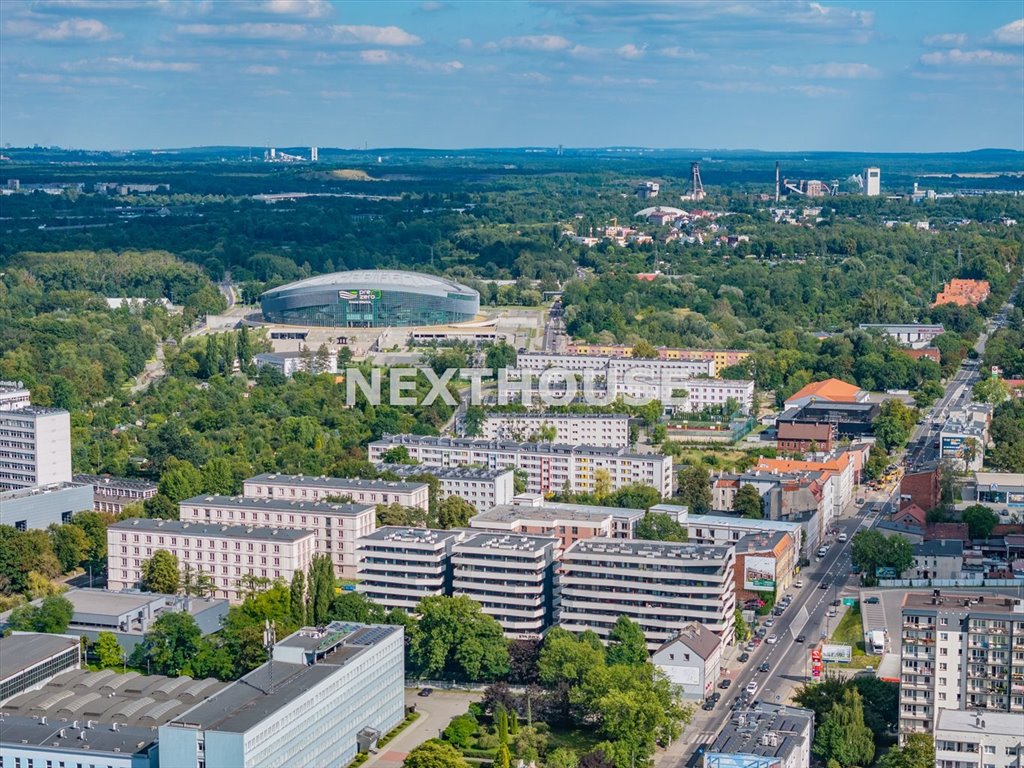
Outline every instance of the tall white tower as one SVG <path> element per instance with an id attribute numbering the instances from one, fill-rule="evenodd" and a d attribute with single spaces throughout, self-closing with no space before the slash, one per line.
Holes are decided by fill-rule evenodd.
<path id="1" fill-rule="evenodd" d="M 864 172 L 864 188 L 866 196 L 880 196 L 880 168 L 876 167 L 867 167 Z"/>
<path id="2" fill-rule="evenodd" d="M 311 162 L 318 162 L 318 147 L 310 147 L 310 158 Z"/>

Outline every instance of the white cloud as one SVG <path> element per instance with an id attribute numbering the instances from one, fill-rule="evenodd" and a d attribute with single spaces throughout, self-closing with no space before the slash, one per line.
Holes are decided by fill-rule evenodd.
<path id="1" fill-rule="evenodd" d="M 13 19 L 5 22 L 3 28 L 4 34 L 14 37 L 23 37 L 45 42 L 104 42 L 122 37 L 114 32 L 102 22 L 96 19 L 70 18 L 53 24 L 43 23 L 29 19 Z"/>
<path id="2" fill-rule="evenodd" d="M 691 48 L 684 49 L 677 46 L 663 48 L 658 51 L 659 55 L 667 58 L 685 60 L 698 60 L 706 58 L 706 55 L 698 52 Z"/>
<path id="3" fill-rule="evenodd" d="M 320 90 L 317 95 L 324 99 L 333 99 L 352 98 L 353 94 L 349 91 L 337 90 Z"/>
<path id="4" fill-rule="evenodd" d="M 27 82 L 42 84 L 54 84 L 60 82 L 61 78 L 59 75 L 48 73 L 19 73 L 16 77 L 16 79 Z"/>
<path id="5" fill-rule="evenodd" d="M 420 4 L 420 10 L 426 12 L 434 12 L 444 10 L 446 10 L 451 7 L 446 3 L 442 2 L 439 0 L 426 0 Z"/>
<path id="6" fill-rule="evenodd" d="M 1024 19 L 1018 19 L 1003 26 L 995 30 L 992 35 L 995 42 L 1002 45 L 1015 46 L 1024 46 Z"/>
<path id="7" fill-rule="evenodd" d="M 193 72 L 199 70 L 199 65 L 194 62 L 180 62 L 156 60 L 139 60 L 131 56 L 126 57 L 109 57 L 103 61 L 112 69 L 157 72 Z"/>
<path id="8" fill-rule="evenodd" d="M 457 41 L 458 47 L 463 50 L 472 50 L 474 47 L 474 41 L 470 38 L 462 38 Z"/>
<path id="9" fill-rule="evenodd" d="M 306 38 L 310 32 L 305 25 L 285 23 L 242 23 L 221 25 L 217 24 L 184 24 L 176 27 L 178 33 L 189 36 L 211 38 L 224 38 L 278 40 L 294 41 Z"/>
<path id="10" fill-rule="evenodd" d="M 920 57 L 920 63 L 931 66 L 939 66 L 947 64 L 956 65 L 1018 66 L 1024 61 L 1020 56 L 983 49 L 965 51 L 955 48 L 948 51 L 939 51 L 925 54 Z"/>
<path id="11" fill-rule="evenodd" d="M 265 0 L 257 4 L 258 10 L 278 15 L 286 15 L 311 19 L 327 17 L 333 12 L 333 6 L 325 0 Z"/>
<path id="12" fill-rule="evenodd" d="M 488 43 L 490 49 L 499 48 L 506 50 L 537 51 L 562 51 L 572 48 L 572 43 L 564 37 L 557 35 L 533 35 L 527 36 L 506 37 L 497 43 Z"/>
<path id="13" fill-rule="evenodd" d="M 359 53 L 360 59 L 366 63 L 379 64 L 391 63 L 398 60 L 398 54 L 391 51 L 383 50 L 364 50 Z"/>
<path id="14" fill-rule="evenodd" d="M 527 82 L 539 85 L 547 84 L 551 82 L 551 77 L 540 72 L 531 71 L 518 74 L 513 76 L 517 79 Z"/>
<path id="15" fill-rule="evenodd" d="M 420 71 L 444 74 L 451 74 L 463 69 L 464 65 L 458 60 L 443 62 L 437 62 L 394 51 L 379 49 L 371 49 L 358 52 L 360 59 L 365 63 L 373 65 L 402 65 Z"/>
<path id="16" fill-rule="evenodd" d="M 967 35 L 962 33 L 946 33 L 929 36 L 923 39 L 923 44 L 930 47 L 963 47 L 967 41 Z"/>
<path id="17" fill-rule="evenodd" d="M 814 98 L 825 96 L 836 95 L 844 93 L 842 90 L 825 86 L 802 84 L 800 85 L 786 86 L 782 90 L 798 93 L 802 95 Z"/>
<path id="18" fill-rule="evenodd" d="M 267 65 L 250 65 L 243 70 L 244 74 L 259 76 L 267 76 L 276 75 L 280 73 L 279 67 Z"/>
<path id="19" fill-rule="evenodd" d="M 367 44 L 399 47 L 417 45 L 423 43 L 422 39 L 396 26 L 340 25 L 330 27 L 333 42 L 347 44 Z"/>
<path id="20" fill-rule="evenodd" d="M 867 64 L 854 62 L 828 62 L 809 66 L 801 69 L 802 74 L 811 77 L 829 79 L 862 79 L 879 77 L 880 73 L 877 69 Z"/>
<path id="21" fill-rule="evenodd" d="M 569 78 L 570 84 L 583 85 L 606 86 L 652 86 L 658 84 L 657 80 L 649 78 L 625 78 L 606 75 L 599 77 L 594 77 L 579 75 L 574 75 Z"/>
<path id="22" fill-rule="evenodd" d="M 618 48 L 616 51 L 619 56 L 623 58 L 632 60 L 642 58 L 646 51 L 646 45 L 639 47 L 632 43 L 628 43 Z"/>

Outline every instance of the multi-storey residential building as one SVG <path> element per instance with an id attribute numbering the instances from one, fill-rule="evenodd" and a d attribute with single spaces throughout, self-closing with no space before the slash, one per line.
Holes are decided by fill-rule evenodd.
<path id="1" fill-rule="evenodd" d="M 496 505 L 511 503 L 515 495 L 514 484 L 514 472 L 510 469 L 495 469 L 466 466 L 440 467 L 436 466 L 424 467 L 417 465 L 393 464 L 380 464 L 377 469 L 403 477 L 413 477 L 426 474 L 436 477 L 439 482 L 439 497 L 443 499 L 449 496 L 457 496 L 468 502 L 478 510 L 484 510 Z"/>
<path id="2" fill-rule="evenodd" d="M 508 413 L 488 415 L 481 425 L 481 438 L 492 440 L 530 440 L 541 434 L 541 429 L 552 431 L 551 440 L 562 443 L 608 447 L 626 447 L 630 444 L 629 433 L 629 416 L 625 414 L 614 414 Z"/>
<path id="3" fill-rule="evenodd" d="M 552 622 L 556 606 L 554 580 L 559 548 L 559 539 L 548 537 L 498 534 L 480 532 L 454 544 L 452 556 L 453 570 L 453 594 L 467 596 L 480 603 L 483 612 L 497 619 L 507 637 L 524 639 L 539 638 Z"/>
<path id="4" fill-rule="evenodd" d="M 415 611 L 422 598 L 452 594 L 452 568 L 451 557 L 454 544 L 465 536 L 465 532 L 391 526 L 385 526 L 360 538 L 356 544 L 358 591 L 374 602 L 388 609 L 397 608 L 410 612 Z"/>
<path id="5" fill-rule="evenodd" d="M 376 507 L 372 504 L 331 503 L 320 501 L 294 501 L 289 499 L 216 496 L 210 495 L 186 499 L 179 504 L 179 517 L 182 522 L 253 526 L 314 532 L 316 540 L 316 553 L 331 556 L 336 575 L 342 578 L 354 578 L 356 574 L 355 542 L 360 537 L 372 532 L 376 526 Z"/>
<path id="6" fill-rule="evenodd" d="M 1024 755 L 1024 715 L 992 712 L 976 713 L 945 709 L 940 709 L 937 714 L 934 735 L 935 753 L 935 768 L 1020 768 Z"/>
<path id="7" fill-rule="evenodd" d="M 307 572 L 316 552 L 316 537 L 312 531 L 210 523 L 198 523 L 152 519 L 129 519 L 113 523 L 107 530 L 108 556 L 108 589 L 123 590 L 137 587 L 141 583 L 143 561 L 150 559 L 157 550 L 166 550 L 175 556 L 181 569 L 203 570 L 213 580 L 215 597 L 223 597 L 239 603 L 247 590 L 247 580 L 252 577 L 290 580 L 296 570 Z"/>
<path id="8" fill-rule="evenodd" d="M 803 529 L 799 522 L 765 519 L 749 519 L 733 516 L 707 514 L 709 515 L 690 515 L 684 523 L 687 529 L 689 542 L 697 544 L 724 546 L 734 545 L 746 536 L 779 533 L 787 534 L 791 553 L 785 557 L 795 564 L 799 563 L 801 550 L 804 545 L 803 536 Z"/>
<path id="9" fill-rule="evenodd" d="M 72 481 L 71 458 L 70 415 L 66 410 L 32 405 L 26 396 L 27 390 L 18 382 L 0 382 L 0 491 L 18 489 Z"/>
<path id="10" fill-rule="evenodd" d="M 17 489 L 0 492 L 0 520 L 6 525 L 10 525 L 18 530 L 39 529 L 44 530 L 52 524 L 61 524 L 70 522 L 74 513 L 91 510 L 93 506 L 93 491 L 91 486 L 69 482 L 60 482 L 51 484 Z"/>
<path id="11" fill-rule="evenodd" d="M 637 525 L 644 516 L 644 510 L 638 509 L 611 507 L 557 502 L 546 500 L 542 494 L 536 493 L 524 493 L 516 496 L 513 501 L 514 506 L 521 507 L 542 507 L 548 510 L 555 516 L 569 512 L 573 512 L 597 515 L 610 515 L 612 519 L 611 534 L 612 538 L 634 538 Z M 655 505 L 664 508 L 660 511 L 681 509 L 673 505 Z"/>
<path id="12" fill-rule="evenodd" d="M 916 349 L 929 346 L 935 338 L 945 332 L 944 326 L 940 324 L 860 324 L 858 328 L 869 332 L 876 331 L 892 338 L 901 344 Z"/>
<path id="13" fill-rule="evenodd" d="M 831 493 L 831 484 L 835 482 L 834 478 L 822 472 L 785 472 L 756 469 L 740 474 L 723 474 L 715 477 L 712 485 L 713 508 L 722 512 L 730 511 L 739 488 L 745 485 L 752 485 L 761 496 L 764 516 L 767 520 L 799 523 L 803 529 L 803 544 L 807 551 L 816 548 L 826 529 L 823 521 L 829 516 Z"/>
<path id="14" fill-rule="evenodd" d="M 793 557 L 795 549 L 793 538 L 790 534 L 780 531 L 747 534 L 736 543 L 735 586 L 738 601 L 778 594 L 790 589 L 799 560 Z"/>
<path id="15" fill-rule="evenodd" d="M 824 487 L 830 502 L 823 509 L 825 516 L 821 524 L 827 528 L 832 520 L 840 515 L 845 507 L 853 500 L 854 492 L 858 477 L 858 463 L 853 453 L 849 451 L 842 451 L 820 461 L 812 461 L 760 458 L 755 468 L 759 470 L 777 471 L 781 473 L 804 472 L 821 472 Z"/>
<path id="16" fill-rule="evenodd" d="M 563 553 L 560 575 L 560 626 L 577 633 L 589 629 L 606 639 L 619 615 L 626 615 L 642 627 L 650 650 L 654 650 L 673 637 L 688 623 L 697 622 L 719 635 L 726 644 L 733 638 L 735 601 L 733 568 L 735 559 L 733 547 L 632 540 L 589 539 L 577 541 Z"/>
<path id="17" fill-rule="evenodd" d="M 597 537 L 611 538 L 613 534 L 613 515 L 604 508 L 597 507 L 592 510 L 576 509 L 558 509 L 547 507 L 505 505 L 492 508 L 469 519 L 470 528 L 492 531 L 552 537 L 558 538 L 560 548 L 566 548 L 578 540 Z"/>
<path id="18" fill-rule="evenodd" d="M 72 477 L 74 482 L 93 486 L 94 511 L 120 515 L 128 505 L 143 502 L 157 494 L 158 487 L 155 483 L 135 478 L 124 478 L 105 475 L 77 474 Z"/>
<path id="19" fill-rule="evenodd" d="M 522 443 L 409 435 L 391 435 L 369 444 L 369 459 L 375 462 L 381 461 L 385 452 L 394 447 L 405 446 L 412 459 L 425 465 L 447 467 L 451 466 L 480 465 L 490 468 L 515 468 L 524 470 L 527 475 L 527 491 L 543 493 L 593 491 L 602 472 L 606 474 L 609 489 L 613 491 L 634 483 L 651 485 L 664 497 L 671 495 L 673 479 L 672 457 L 655 454 L 632 454 L 623 449 L 564 445 L 549 443 Z"/>
<path id="20" fill-rule="evenodd" d="M 694 349 L 659 347 L 657 351 L 659 360 L 713 361 L 714 365 L 713 376 L 719 376 L 723 368 L 739 364 L 749 357 L 751 352 L 747 350 L 709 349 Z M 567 353 L 571 355 L 582 355 L 617 358 L 632 358 L 634 347 L 626 345 L 609 345 L 578 343 L 568 345 Z"/>
<path id="21" fill-rule="evenodd" d="M 944 593 L 937 589 L 930 592 L 911 592 L 905 596 L 902 608 L 902 644 L 899 729 L 901 738 L 914 731 L 933 732 L 938 713 L 942 709 L 1008 712 L 1024 718 L 1024 600 L 993 594 Z"/>
<path id="22" fill-rule="evenodd" d="M 281 500 L 322 500 L 329 497 L 350 497 L 353 503 L 366 504 L 397 504 L 429 510 L 429 485 L 421 482 L 398 482 L 381 480 L 347 479 L 320 476 L 288 475 L 273 473 L 264 473 L 243 481 L 243 496 L 250 498 L 271 498 Z"/>

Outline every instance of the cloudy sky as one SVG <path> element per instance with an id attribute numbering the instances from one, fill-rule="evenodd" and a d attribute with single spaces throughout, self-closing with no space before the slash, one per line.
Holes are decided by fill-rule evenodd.
<path id="1" fill-rule="evenodd" d="M 16 145 L 37 143 L 89 148 L 172 147 L 213 144 L 453 147 L 628 145 L 785 150 L 936 151 L 997 147 L 1024 149 L 1024 23 L 1021 0 L 856 2 L 757 0 L 612 0 L 471 2 L 452 0 L 345 2 L 309 0 L 1 0 L 0 13 L 0 140 Z"/>

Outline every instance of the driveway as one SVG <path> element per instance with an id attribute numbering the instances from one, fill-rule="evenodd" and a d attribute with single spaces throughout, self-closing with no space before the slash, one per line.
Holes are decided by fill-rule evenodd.
<path id="1" fill-rule="evenodd" d="M 482 699 L 482 692 L 462 691 L 449 691 L 434 689 L 434 693 L 428 697 L 421 697 L 417 695 L 419 689 L 406 689 L 405 700 L 406 706 L 415 705 L 420 717 L 363 764 L 364 768 L 400 768 L 408 752 L 425 741 L 439 736 L 447 726 L 452 718 L 465 713 L 470 703 Z"/>

